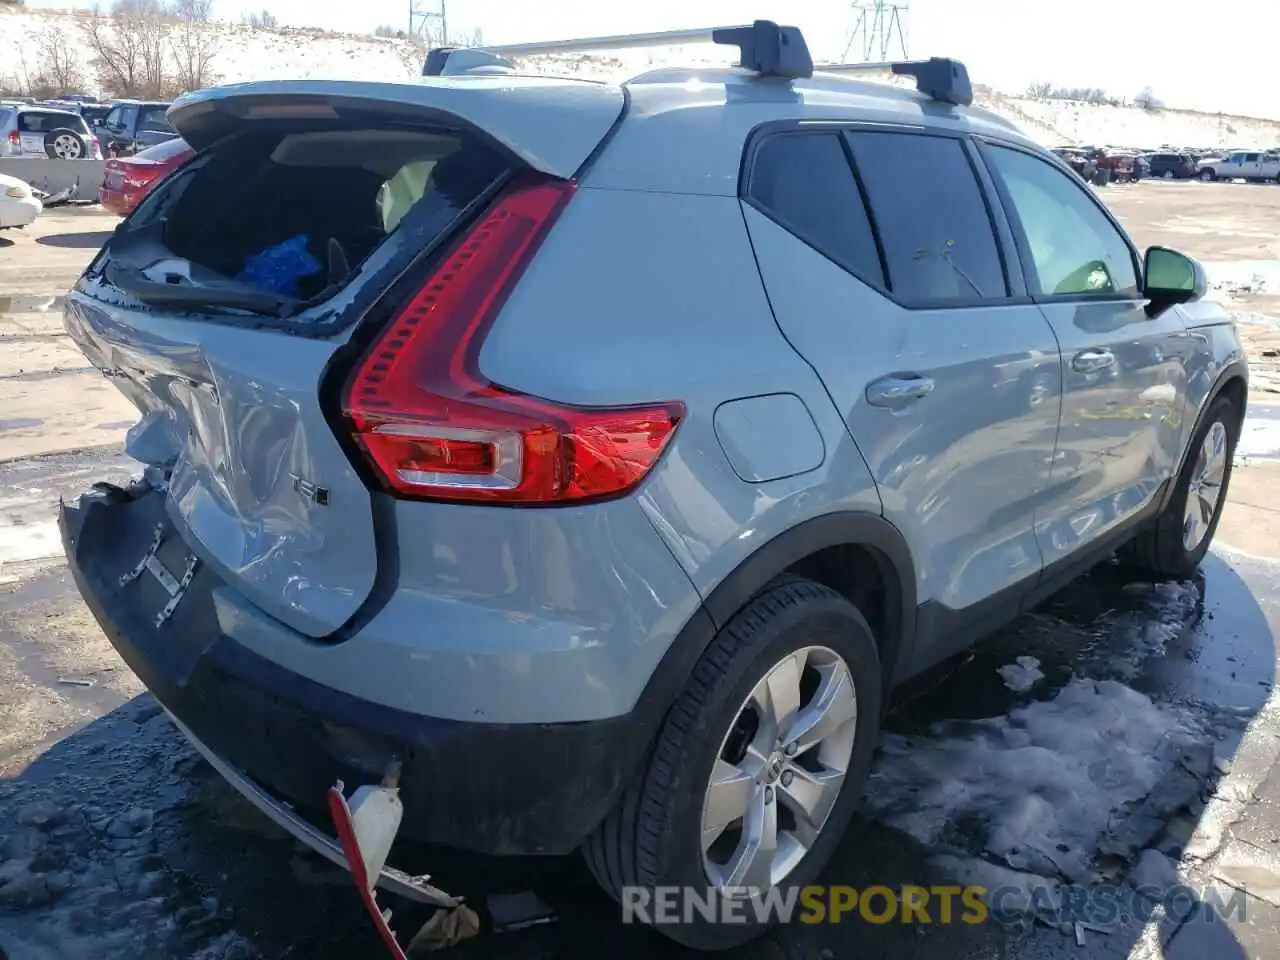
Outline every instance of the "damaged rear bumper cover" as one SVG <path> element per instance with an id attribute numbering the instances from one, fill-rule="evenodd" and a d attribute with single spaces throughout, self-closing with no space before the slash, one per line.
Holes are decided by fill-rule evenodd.
<path id="1" fill-rule="evenodd" d="M 572 852 L 612 806 L 634 764 L 631 723 L 625 718 L 594 723 L 508 725 L 459 722 L 406 713 L 315 683 L 257 655 L 223 630 L 214 594 L 232 589 L 206 564 L 197 563 L 178 601 L 163 618 L 156 616 L 172 604 L 175 582 L 165 583 L 164 570 L 180 580 L 192 557 L 167 518 L 164 493 L 143 486 L 130 491 L 96 491 L 60 508 L 59 523 L 69 566 L 80 593 L 116 650 L 197 747 L 236 789 L 289 832 L 335 863 L 345 863 L 325 816 L 326 796 L 336 780 L 352 786 L 378 783 L 391 761 L 402 763 L 403 837 L 497 855 Z M 403 894 L 407 875 L 384 870 L 380 886 Z M 130 576 L 151 550 L 161 573 Z M 164 544 L 153 551 L 159 530 Z"/>

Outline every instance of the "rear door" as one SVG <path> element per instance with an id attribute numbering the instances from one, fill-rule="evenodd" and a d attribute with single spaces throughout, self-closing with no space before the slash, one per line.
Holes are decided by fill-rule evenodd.
<path id="1" fill-rule="evenodd" d="M 174 138 L 177 134 L 166 118 L 167 105 L 146 105 L 140 108 L 134 141 L 135 152 Z"/>
<path id="2" fill-rule="evenodd" d="M 141 420 L 128 432 L 127 449 L 137 460 L 168 470 L 168 514 L 189 547 L 248 599 L 292 628 L 314 637 L 327 636 L 351 618 L 371 592 L 378 566 L 371 491 L 355 471 L 321 399 L 325 383 L 341 384 L 345 364 L 337 357 L 356 319 L 367 314 L 417 256 L 464 221 L 485 189 L 528 155 L 549 175 L 570 177 L 603 139 L 622 110 L 621 89 L 604 85 L 504 78 L 501 83 L 441 82 L 434 90 L 425 85 L 310 83 L 279 97 L 281 84 L 234 87 L 250 104 L 210 91 L 189 114 L 183 138 L 200 146 L 197 157 L 159 185 L 114 235 L 66 300 L 65 326 L 80 348 L 137 405 Z M 333 257 L 319 266 L 341 288 L 284 319 L 259 312 L 254 299 L 219 308 L 215 298 L 245 288 L 259 298 L 254 280 L 233 281 L 196 256 L 169 247 L 181 238 L 194 249 L 218 250 L 239 239 L 255 254 L 269 229 L 294 230 L 270 221 L 280 213 L 339 228 L 350 210 L 353 237 L 383 230 L 367 254 L 346 264 Z M 230 136 L 251 127 L 262 154 L 249 165 Z M 389 228 L 383 204 L 405 195 L 411 198 Z M 257 176 L 284 195 L 243 194 Z M 290 141 L 272 139 L 271 123 L 289 122 Z M 409 151 L 427 143 L 431 160 Z M 326 162 L 338 170 L 326 180 Z"/>
<path id="3" fill-rule="evenodd" d="M 45 140 L 47 133 L 53 129 L 64 126 L 66 118 L 61 115 L 38 111 L 19 111 L 17 121 L 22 155 L 47 157 Z"/>
<path id="4" fill-rule="evenodd" d="M 998 237 L 1008 235 L 1001 216 L 986 201 L 968 141 L 960 137 L 911 128 L 836 128 L 767 134 L 750 155 L 745 213 L 770 301 L 786 337 L 820 374 L 878 484 L 886 517 L 904 532 L 916 558 L 919 598 L 956 626 L 982 614 L 980 602 L 1040 573 L 1041 560 L 1034 537 L 1034 513 L 1048 480 L 1057 426 L 1061 370 L 1051 325 L 1023 293 L 1020 277 L 1008 277 Z M 966 639 L 960 630 L 941 631 L 958 643 Z"/>
<path id="5" fill-rule="evenodd" d="M 1029 289 L 1053 328 L 1062 351 L 1062 417 L 1047 500 L 1037 517 L 1040 546 L 1047 564 L 1063 558 L 1133 517 L 1146 505 L 1175 467 L 1183 443 L 1179 399 L 1185 395 L 1190 342 L 1179 311 L 1171 310 L 1149 319 L 1140 292 L 1140 262 L 1128 239 L 1093 194 L 1039 155 L 1010 145 L 985 143 L 981 151 L 995 180 L 1017 239 Z"/>

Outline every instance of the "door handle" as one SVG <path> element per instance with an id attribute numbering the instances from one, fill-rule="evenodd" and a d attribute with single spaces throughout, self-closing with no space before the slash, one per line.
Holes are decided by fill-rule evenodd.
<path id="1" fill-rule="evenodd" d="M 884 407 L 895 406 L 913 400 L 924 398 L 933 392 L 935 385 L 933 379 L 916 374 L 901 374 L 883 377 L 872 382 L 866 387 L 866 399 L 871 405 Z"/>
<path id="2" fill-rule="evenodd" d="M 1076 354 L 1072 359 L 1071 366 L 1074 371 L 1081 373 L 1092 373 L 1114 365 L 1116 361 L 1115 355 L 1109 350 L 1088 349 Z"/>

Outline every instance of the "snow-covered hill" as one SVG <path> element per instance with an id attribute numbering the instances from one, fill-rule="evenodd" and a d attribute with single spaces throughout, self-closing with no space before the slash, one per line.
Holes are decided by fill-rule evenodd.
<path id="1" fill-rule="evenodd" d="M 1280 147 L 1280 122 L 1175 110 L 1149 112 L 1136 107 L 1113 107 L 1067 101 L 1037 100 L 982 90 L 977 102 L 1012 120 L 1028 134 L 1047 144 L 1082 143 L 1155 148 L 1167 144 L 1196 147 Z M 329 78 L 392 81 L 412 78 L 420 73 L 423 51 L 411 41 L 327 33 L 309 29 L 256 30 L 237 24 L 214 22 L 205 27 L 217 47 L 212 69 L 221 83 L 261 79 Z M 83 36 L 84 12 L 22 11 L 0 5 L 0 88 L 20 89 L 39 68 L 43 43 L 51 29 L 64 35 L 87 80 L 92 77 L 90 49 Z M 582 57 L 532 58 L 523 66 L 539 71 L 613 77 L 672 62 L 728 62 L 725 48 L 700 47 L 681 50 L 623 53 L 618 58 Z M 968 65 L 976 80 L 981 80 L 982 64 Z"/>

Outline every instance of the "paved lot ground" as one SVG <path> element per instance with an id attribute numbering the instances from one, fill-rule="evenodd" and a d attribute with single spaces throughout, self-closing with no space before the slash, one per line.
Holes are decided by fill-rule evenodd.
<path id="1" fill-rule="evenodd" d="M 960 662 L 903 692 L 861 818 L 824 879 L 832 884 L 1025 883 L 1034 863 L 1006 876 L 993 872 L 994 824 L 1022 823 L 1059 839 L 1053 854 L 1086 884 L 1138 875 L 1162 884 L 1179 878 L 1229 904 L 1236 889 L 1250 890 L 1244 917 L 1225 922 L 1128 911 L 1083 936 L 1038 922 L 1024 928 L 916 923 L 793 925 L 736 954 L 739 959 L 1090 957 L 1271 957 L 1280 955 L 1280 869 L 1272 862 L 1280 833 L 1280 729 L 1273 692 L 1280 607 L 1280 531 L 1275 504 L 1280 468 L 1268 423 L 1280 423 L 1280 407 L 1257 406 L 1215 550 L 1197 581 L 1156 589 L 1103 567 Z M 84 610 L 61 563 L 51 506 L 97 479 L 122 479 L 131 469 L 118 450 L 132 410 L 76 353 L 61 330 L 59 297 L 116 223 L 101 212 L 51 210 L 34 229 L 0 237 L 0 960 L 230 960 L 238 958 L 341 960 L 382 955 L 347 881 L 270 828 L 183 745 Z M 1280 311 L 1280 187 L 1153 183 L 1107 188 L 1102 194 L 1139 241 L 1177 247 L 1209 263 L 1216 290 L 1246 320 L 1256 368 L 1266 373 Z M 486 894 L 534 889 L 557 909 L 559 923 L 514 934 L 483 933 L 455 955 L 502 959 L 686 956 L 645 930 L 623 927 L 576 860 L 505 864 L 409 848 L 404 866 L 428 869 L 483 910 Z M 397 928 L 409 933 L 423 916 L 397 904 Z M 1034 753 L 1011 753 L 991 746 L 1026 738 Z"/>

